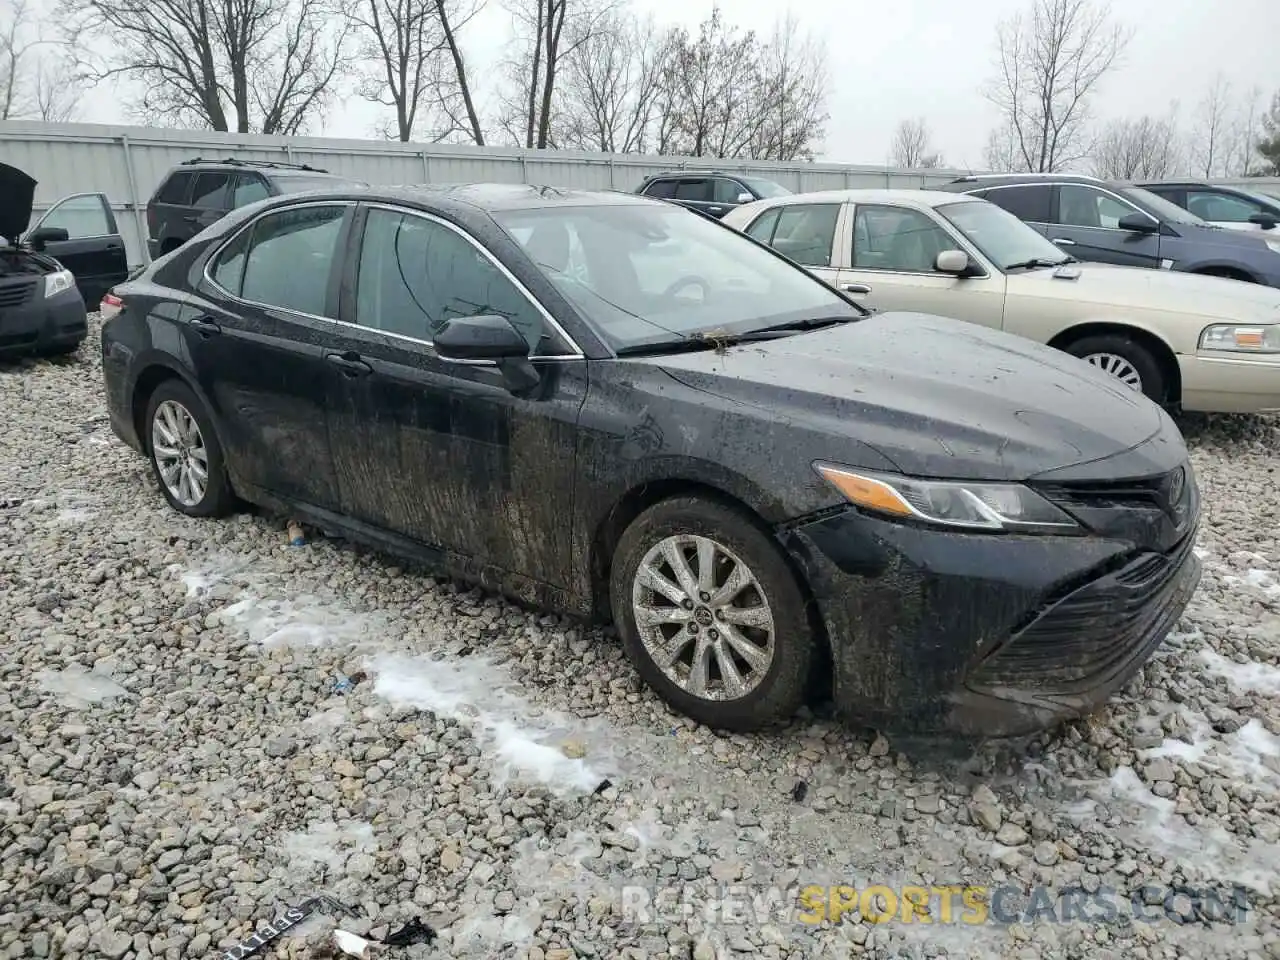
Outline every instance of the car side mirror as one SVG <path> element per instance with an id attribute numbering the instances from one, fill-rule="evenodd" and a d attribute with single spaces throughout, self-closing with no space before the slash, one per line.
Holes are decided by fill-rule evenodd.
<path id="1" fill-rule="evenodd" d="M 506 317 L 495 315 L 481 315 L 450 319 L 434 337 L 433 342 L 437 354 L 443 358 L 455 360 L 497 361 L 529 356 L 529 345 Z"/>
<path id="2" fill-rule="evenodd" d="M 961 250 L 954 249 L 941 251 L 937 256 L 935 262 L 935 268 L 938 272 L 960 276 L 965 276 L 969 274 L 971 269 L 971 261 L 968 254 Z"/>
<path id="3" fill-rule="evenodd" d="M 39 227 L 31 232 L 27 237 L 27 241 L 33 249 L 39 251 L 44 249 L 47 243 L 67 241 L 70 234 L 66 228 L 47 227 Z"/>
<path id="4" fill-rule="evenodd" d="M 751 193 L 743 192 L 738 194 L 736 201 L 737 204 L 744 204 L 752 202 L 755 199 Z"/>
<path id="5" fill-rule="evenodd" d="M 538 385 L 541 379 L 529 358 L 530 348 L 525 339 L 506 317 L 498 315 L 481 315 L 449 319 L 434 337 L 433 344 L 436 352 L 441 358 L 464 362 L 495 362 L 501 371 L 508 388 L 514 393 L 522 393 Z"/>
<path id="6" fill-rule="evenodd" d="M 1157 232 L 1159 225 L 1149 217 L 1141 213 L 1135 212 L 1122 217 L 1118 223 L 1119 229 L 1131 232 L 1148 234 Z"/>
<path id="7" fill-rule="evenodd" d="M 1270 214 L 1263 212 L 1259 212 L 1252 214 L 1249 218 L 1249 222 L 1261 227 L 1264 230 L 1270 230 L 1275 229 L 1280 219 Z"/>

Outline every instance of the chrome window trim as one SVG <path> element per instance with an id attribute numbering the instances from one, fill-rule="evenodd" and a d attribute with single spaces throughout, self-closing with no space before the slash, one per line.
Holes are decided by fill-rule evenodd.
<path id="1" fill-rule="evenodd" d="M 279 311 L 310 320 L 333 324 L 339 327 L 383 336 L 432 349 L 432 353 L 441 361 L 465 365 L 497 367 L 497 362 L 490 360 L 467 360 L 442 357 L 436 352 L 432 341 L 370 327 L 336 318 L 317 315 L 278 305 L 246 299 L 229 291 L 214 280 L 210 270 L 226 249 L 263 218 L 279 212 L 318 207 L 354 208 L 362 201 L 344 200 L 308 200 L 271 207 L 252 216 L 220 242 L 206 259 L 202 272 L 202 280 L 233 302 L 256 308 Z M 531 357 L 530 361 L 562 361 L 587 359 L 579 346 L 514 275 L 488 251 L 466 232 L 445 221 L 426 212 L 379 202 L 365 205 L 396 213 L 415 215 L 452 229 L 479 250 L 543 316 L 562 337 L 575 349 L 576 353 Z"/>

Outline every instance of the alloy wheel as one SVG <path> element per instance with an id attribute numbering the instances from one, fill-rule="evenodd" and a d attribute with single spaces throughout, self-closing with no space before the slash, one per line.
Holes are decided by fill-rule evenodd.
<path id="1" fill-rule="evenodd" d="M 1132 363 L 1124 357 L 1113 353 L 1093 353 L 1082 358 L 1086 361 L 1119 380 L 1126 385 L 1138 392 L 1143 392 L 1142 377 Z"/>
<path id="2" fill-rule="evenodd" d="M 740 557 L 719 542 L 705 536 L 677 535 L 664 538 L 644 555 L 633 580 L 632 605 L 636 627 L 647 654 L 668 679 L 691 696 L 714 701 L 737 700 L 750 694 L 767 676 L 774 659 L 776 635 L 773 612 L 757 577 Z"/>
<path id="3" fill-rule="evenodd" d="M 152 449 L 161 480 L 172 497 L 184 506 L 194 507 L 204 499 L 209 479 L 209 459 L 208 450 L 198 424 L 190 412 L 181 404 L 173 400 L 166 400 L 156 408 L 152 423 Z"/>

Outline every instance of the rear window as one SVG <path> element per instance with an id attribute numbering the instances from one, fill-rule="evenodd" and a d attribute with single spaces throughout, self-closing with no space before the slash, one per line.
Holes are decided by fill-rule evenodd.
<path id="1" fill-rule="evenodd" d="M 188 172 L 180 172 L 174 174 L 162 185 L 155 198 L 156 202 L 170 204 L 184 204 L 188 195 L 192 174 Z"/>

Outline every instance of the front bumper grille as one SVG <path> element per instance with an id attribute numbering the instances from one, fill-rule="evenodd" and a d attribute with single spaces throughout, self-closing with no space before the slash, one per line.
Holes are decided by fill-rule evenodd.
<path id="1" fill-rule="evenodd" d="M 22 283 L 17 283 L 0 286 L 0 308 L 10 308 L 22 306 L 32 300 L 40 280 L 33 280 Z"/>
<path id="2" fill-rule="evenodd" d="M 1193 528 L 1168 555 L 1144 551 L 1118 570 L 1111 571 L 1066 594 L 1041 611 L 1035 619 L 986 657 L 970 674 L 969 684 L 976 688 L 1016 687 L 1047 695 L 1074 695 L 1103 684 L 1144 662 L 1179 618 L 1199 580 L 1200 565 L 1192 550 L 1196 534 Z"/>

